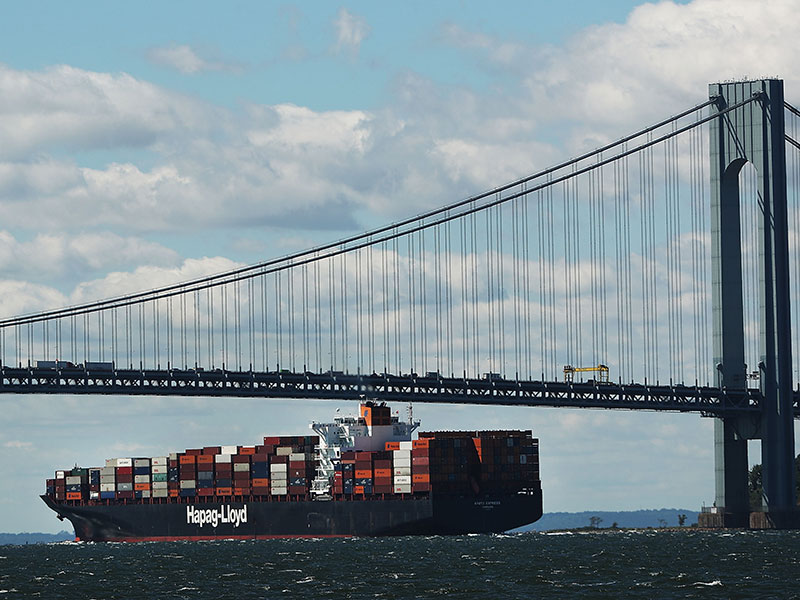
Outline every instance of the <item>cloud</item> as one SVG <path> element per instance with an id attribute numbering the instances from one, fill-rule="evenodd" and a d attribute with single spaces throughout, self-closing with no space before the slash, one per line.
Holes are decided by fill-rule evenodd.
<path id="1" fill-rule="evenodd" d="M 335 50 L 339 53 L 348 53 L 352 55 L 357 55 L 362 43 L 370 33 L 370 27 L 364 18 L 354 14 L 342 7 L 338 11 L 336 19 L 333 22 L 336 34 L 336 43 Z"/>
<path id="2" fill-rule="evenodd" d="M 173 45 L 163 47 L 154 47 L 148 50 L 147 57 L 152 63 L 179 71 L 184 74 L 192 75 L 205 72 L 217 71 L 232 72 L 240 72 L 242 69 L 241 65 L 229 61 L 215 60 L 207 60 L 198 55 L 197 51 L 188 45 Z"/>

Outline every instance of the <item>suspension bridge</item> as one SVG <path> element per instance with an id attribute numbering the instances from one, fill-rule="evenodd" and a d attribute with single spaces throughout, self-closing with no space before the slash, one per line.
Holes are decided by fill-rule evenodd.
<path id="1" fill-rule="evenodd" d="M 154 395 L 344 399 L 695 412 L 715 419 L 716 514 L 706 519 L 717 526 L 748 526 L 747 439 L 761 439 L 764 488 L 762 526 L 796 527 L 794 487 L 794 418 L 800 414 L 800 393 L 791 382 L 800 379 L 797 317 L 789 314 L 790 297 L 800 298 L 800 145 L 797 134 L 800 112 L 784 100 L 782 80 L 711 84 L 709 99 L 614 142 L 534 174 L 408 219 L 262 263 L 155 289 L 0 320 L 0 393 Z M 599 364 L 611 377 L 573 376 Z"/>

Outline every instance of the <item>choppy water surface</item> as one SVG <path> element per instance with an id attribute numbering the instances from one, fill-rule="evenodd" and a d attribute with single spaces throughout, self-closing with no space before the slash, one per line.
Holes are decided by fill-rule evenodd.
<path id="1" fill-rule="evenodd" d="M 800 532 L 737 532 L 733 533 L 648 531 L 632 532 L 332 540 L 281 540 L 249 542 L 189 542 L 126 544 L 61 544 L 0 547 L 0 598 L 175 598 L 198 599 L 250 598 L 521 598 L 800 598 L 797 580 L 800 570 Z"/>

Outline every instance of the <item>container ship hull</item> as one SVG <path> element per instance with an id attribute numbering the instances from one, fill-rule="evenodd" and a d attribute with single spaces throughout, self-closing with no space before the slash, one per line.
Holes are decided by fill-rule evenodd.
<path id="1" fill-rule="evenodd" d="M 74 526 L 77 541 L 154 541 L 232 539 L 258 539 L 304 537 L 329 537 L 423 535 L 445 535 L 475 533 L 499 533 L 534 522 L 542 516 L 542 500 L 540 488 L 516 494 L 452 495 L 437 495 L 433 493 L 425 497 L 352 500 L 348 501 L 334 500 L 268 501 L 181 503 L 149 503 L 78 505 L 58 502 L 43 494 L 42 499 L 59 517 L 68 519 Z"/>

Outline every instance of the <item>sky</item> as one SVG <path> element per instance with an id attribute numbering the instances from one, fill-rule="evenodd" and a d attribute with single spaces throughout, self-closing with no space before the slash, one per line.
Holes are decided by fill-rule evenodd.
<path id="1" fill-rule="evenodd" d="M 709 82 L 771 76 L 785 78 L 788 101 L 800 105 L 798 16 L 794 1 L 694 0 L 690 2 L 505 1 L 493 4 L 446 0 L 431 2 L 191 2 L 5 2 L 0 13 L 0 317 L 83 300 L 114 295 L 121 277 L 142 289 L 260 261 L 434 208 L 543 168 L 705 100 Z M 338 405 L 329 401 L 0 396 L 0 531 L 58 531 L 64 527 L 37 498 L 56 468 L 98 465 L 113 455 L 153 456 L 205 444 L 254 444 L 265 435 L 306 432 L 308 421 L 330 419 Z M 545 511 L 624 510 L 667 507 L 696 509 L 713 501 L 713 423 L 699 416 L 621 412 L 419 405 L 413 409 L 425 428 L 531 428 L 540 439 Z"/>

